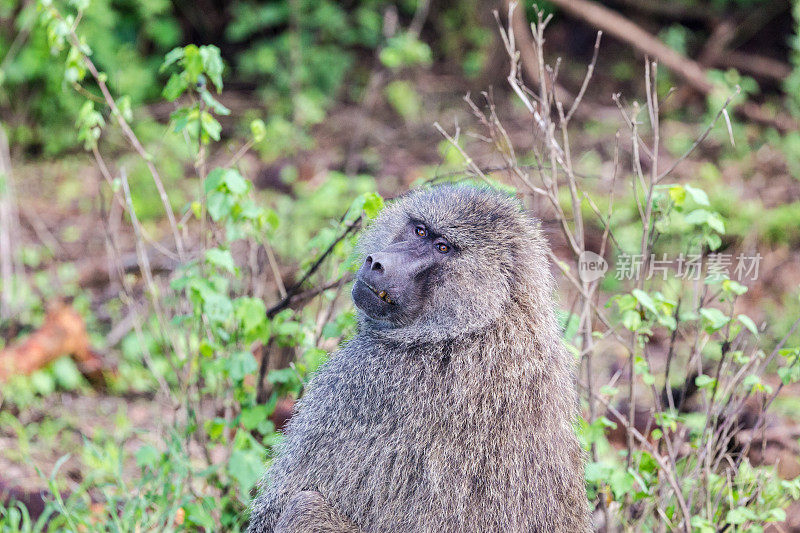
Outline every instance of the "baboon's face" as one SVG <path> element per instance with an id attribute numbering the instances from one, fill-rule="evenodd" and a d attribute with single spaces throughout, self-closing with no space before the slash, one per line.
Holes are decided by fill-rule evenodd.
<path id="1" fill-rule="evenodd" d="M 422 313 L 432 281 L 438 278 L 446 265 L 459 252 L 447 239 L 430 228 L 422 221 L 408 220 L 391 242 L 381 249 L 369 251 L 358 272 L 352 293 L 354 302 L 359 309 L 372 319 L 390 325 L 413 322 Z"/>
<path id="2" fill-rule="evenodd" d="M 412 192 L 390 203 L 363 233 L 359 245 L 361 264 L 353 289 L 353 296 L 362 326 L 401 342 L 425 342 L 452 338 L 485 327 L 501 318 L 512 298 L 525 298 L 530 291 L 519 282 L 530 279 L 529 266 L 540 262 L 529 253 L 537 238 L 534 226 L 521 212 L 514 200 L 496 192 L 478 188 L 442 186 Z"/>
<path id="3" fill-rule="evenodd" d="M 423 342 L 453 338 L 489 325 L 502 318 L 510 302 L 530 299 L 531 282 L 547 285 L 549 281 L 545 260 L 539 247 L 540 235 L 533 221 L 522 214 L 516 201 L 495 191 L 468 187 L 441 186 L 412 192 L 390 203 L 362 234 L 359 246 L 361 264 L 352 293 L 363 326 L 399 342 Z"/>

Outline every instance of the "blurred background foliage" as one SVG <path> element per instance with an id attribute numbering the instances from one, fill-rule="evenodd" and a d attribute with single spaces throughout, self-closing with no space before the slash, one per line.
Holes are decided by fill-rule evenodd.
<path id="1" fill-rule="evenodd" d="M 246 505 L 294 401 L 329 352 L 354 332 L 355 318 L 347 296 L 357 230 L 390 198 L 416 185 L 476 176 L 463 157 L 470 152 L 492 179 L 511 181 L 501 168 L 511 144 L 520 165 L 534 167 L 536 142 L 526 110 L 508 87 L 509 65 L 493 10 L 504 26 L 510 2 L 471 0 L 248 0 L 0 0 L 0 121 L 9 139 L 8 168 L 0 168 L 0 199 L 18 210 L 20 226 L 13 243 L 14 278 L 3 278 L 0 348 L 5 353 L 46 329 L 65 303 L 79 322 L 81 338 L 104 356 L 101 386 L 80 360 L 64 356 L 30 373 L 2 381 L 0 392 L 0 531 L 240 530 L 246 523 Z M 796 0 L 616 0 L 600 2 L 704 69 L 712 89 L 695 92 L 680 75 L 660 65 L 655 89 L 661 100 L 662 156 L 672 163 L 689 150 L 733 93 L 729 117 L 715 122 L 702 143 L 675 171 L 675 180 L 698 185 L 669 191 L 699 198 L 705 218 L 696 225 L 664 218 L 659 250 L 674 252 L 689 239 L 704 239 L 704 251 L 763 253 L 762 275 L 737 302 L 758 326 L 764 347 L 772 348 L 788 333 L 790 348 L 800 337 L 792 327 L 800 313 L 800 133 L 795 126 L 800 118 L 800 3 Z M 613 93 L 627 110 L 645 94 L 642 54 L 624 41 L 605 35 L 593 79 L 571 129 L 576 169 L 594 200 L 579 207 L 587 221 L 610 205 L 605 189 L 622 124 Z M 650 523 L 636 513 L 660 479 L 657 466 L 642 453 L 633 472 L 609 443 L 613 422 L 600 415 L 581 422 L 584 441 L 607 454 L 587 468 L 587 482 L 596 506 L 618 504 L 631 529 Z M 551 15 L 546 56 L 568 94 L 579 94 L 597 29 L 551 3 L 540 2 L 543 15 Z M 763 491 L 730 489 L 729 531 L 751 531 L 782 518 L 788 499 L 800 496 L 795 469 L 769 476 Z M 636 250 L 642 229 L 637 195 L 623 190 L 616 199 L 611 219 L 619 250 Z M 662 328 L 676 304 L 659 293 L 653 300 L 624 293 L 626 328 Z M 478 115 L 461 98 L 467 93 L 497 114 L 509 137 L 494 151 Z M 800 413 L 800 390 L 791 389 L 775 401 L 791 450 L 798 442 L 789 419 Z M 545 206 L 534 204 L 557 254 L 563 258 L 567 245 L 559 236 L 559 219 Z M 566 341 L 575 342 L 577 323 L 564 290 L 562 310 Z M 758 486 L 770 462 L 765 458 L 757 471 L 741 470 L 741 486 Z M 601 287 L 604 300 L 620 299 L 625 285 L 609 277 Z M 700 436 L 703 420 L 690 413 L 679 420 Z M 618 371 L 621 364 L 611 348 L 600 371 Z M 153 281 L 142 269 L 143 250 L 152 258 Z M 117 117 L 129 125 L 142 150 L 134 148 Z M 432 126 L 436 121 L 455 134 L 450 143 Z M 537 21 L 537 7 L 524 4 L 527 21 Z M 796 509 L 786 526 L 800 528 L 800 509 Z M 715 530 L 698 513 L 697 531 Z M 656 335 L 648 342 L 663 349 L 668 338 Z M 598 244 L 603 228 L 597 224 L 588 230 Z M 567 207 L 570 192 L 564 187 L 557 201 Z M 103 91 L 106 86 L 118 110 L 112 112 Z M 708 361 L 719 361 L 721 349 L 709 350 Z M 87 71 L 85 56 L 97 67 L 98 77 Z M 797 353 L 786 347 L 787 369 Z"/>

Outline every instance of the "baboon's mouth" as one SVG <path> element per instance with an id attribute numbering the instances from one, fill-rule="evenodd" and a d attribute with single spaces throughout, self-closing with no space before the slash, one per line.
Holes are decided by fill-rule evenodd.
<path id="1" fill-rule="evenodd" d="M 365 284 L 374 294 L 387 303 L 394 304 L 395 302 L 390 296 L 387 291 L 383 290 L 379 290 L 366 283 Z"/>

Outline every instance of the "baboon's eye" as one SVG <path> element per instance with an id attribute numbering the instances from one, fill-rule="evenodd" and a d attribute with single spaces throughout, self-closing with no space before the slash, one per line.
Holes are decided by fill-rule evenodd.
<path id="1" fill-rule="evenodd" d="M 415 231 L 418 236 L 422 237 L 426 237 L 428 234 L 427 229 L 423 226 L 419 225 L 421 226 L 416 226 Z"/>
<path id="2" fill-rule="evenodd" d="M 437 249 L 440 253 L 445 254 L 449 252 L 450 248 L 450 246 L 444 243 L 440 243 L 436 245 Z"/>

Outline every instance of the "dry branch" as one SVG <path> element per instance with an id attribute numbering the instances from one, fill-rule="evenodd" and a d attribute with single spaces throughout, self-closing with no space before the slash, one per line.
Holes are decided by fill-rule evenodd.
<path id="1" fill-rule="evenodd" d="M 539 86 L 541 77 L 538 68 L 538 63 L 533 36 L 525 14 L 525 9 L 521 5 L 514 9 L 515 0 L 504 0 L 505 13 L 509 13 L 511 18 L 509 24 L 518 42 L 517 48 L 524 72 L 531 86 Z M 568 91 L 556 83 L 548 83 L 551 92 L 557 100 L 568 106 L 572 106 L 575 99 Z"/>
<path id="2" fill-rule="evenodd" d="M 734 50 L 728 50 L 724 55 L 716 60 L 715 64 L 727 68 L 733 68 L 750 74 L 757 77 L 766 79 L 781 83 L 791 74 L 792 70 L 791 66 L 784 62 L 765 56 L 756 54 L 752 54 Z"/>
<path id="3" fill-rule="evenodd" d="M 77 283 L 82 287 L 94 287 L 106 285 L 113 279 L 117 273 L 106 257 L 101 256 L 88 258 L 79 262 L 77 270 L 81 273 Z M 153 274 L 171 272 L 179 266 L 178 261 L 158 253 L 159 250 L 152 246 L 147 246 L 148 254 L 153 256 L 150 261 L 151 270 Z M 138 257 L 134 251 L 121 255 L 118 267 L 122 272 L 140 274 L 141 270 Z"/>
<path id="4" fill-rule="evenodd" d="M 564 11 L 591 24 L 624 42 L 628 43 L 648 55 L 658 59 L 665 66 L 688 81 L 692 87 L 705 94 L 712 90 L 713 86 L 702 67 L 692 60 L 673 50 L 639 26 L 610 9 L 589 0 L 552 0 L 552 3 L 558 6 Z"/>
<path id="5" fill-rule="evenodd" d="M 707 73 L 700 64 L 670 48 L 654 36 L 618 13 L 595 2 L 588 0 L 552 0 L 552 3 L 561 8 L 564 12 L 576 17 L 630 45 L 647 55 L 652 57 L 672 71 L 686 80 L 692 88 L 705 95 L 709 94 L 714 90 L 714 86 L 708 77 Z M 785 115 L 773 115 L 762 107 L 752 102 L 744 102 L 736 109 L 748 119 L 786 131 L 795 130 L 798 126 L 796 121 Z M 525 54 L 522 61 L 525 63 Z"/>

